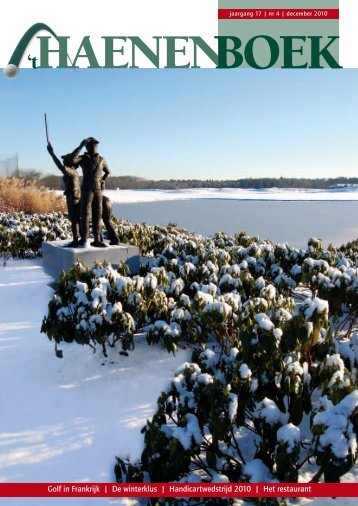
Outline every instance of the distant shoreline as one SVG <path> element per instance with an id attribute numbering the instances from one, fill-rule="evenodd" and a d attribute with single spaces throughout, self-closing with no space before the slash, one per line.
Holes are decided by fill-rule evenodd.
<path id="1" fill-rule="evenodd" d="M 152 202 L 208 199 L 215 200 L 229 200 L 265 202 L 351 202 L 358 201 L 358 185 L 352 187 L 326 190 L 308 189 L 278 189 L 274 188 L 266 189 L 247 189 L 225 188 L 221 190 L 212 188 L 176 190 L 159 190 L 155 189 L 141 190 L 106 190 L 105 193 L 111 200 L 115 204 L 147 203 Z"/>

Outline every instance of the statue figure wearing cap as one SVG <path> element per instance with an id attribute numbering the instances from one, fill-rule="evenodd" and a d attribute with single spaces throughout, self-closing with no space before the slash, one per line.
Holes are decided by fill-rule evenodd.
<path id="1" fill-rule="evenodd" d="M 94 239 L 93 246 L 98 247 L 103 247 L 107 246 L 101 240 L 102 193 L 104 186 L 104 182 L 110 173 L 107 163 L 97 151 L 98 142 L 93 136 L 83 140 L 79 146 L 73 151 L 72 155 L 73 164 L 81 167 L 83 172 L 83 179 L 81 189 L 81 244 L 84 245 L 89 237 L 89 222 L 91 210 L 92 210 L 92 224 Z M 79 154 L 84 145 L 87 150 L 83 155 Z"/>

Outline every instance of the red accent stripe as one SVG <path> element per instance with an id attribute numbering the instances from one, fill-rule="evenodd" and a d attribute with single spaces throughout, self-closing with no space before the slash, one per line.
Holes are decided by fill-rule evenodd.
<path id="1" fill-rule="evenodd" d="M 267 21 L 272 20 L 284 19 L 287 20 L 316 20 L 314 21 L 339 19 L 339 9 L 218 9 L 218 19 L 243 20 L 249 20 L 258 19 Z"/>
<path id="2" fill-rule="evenodd" d="M 130 484 L 98 483 L 0 483 L 0 497 L 358 497 L 358 483 L 352 483 L 238 483 L 175 483 L 171 484 L 165 483 L 134 483 Z"/>

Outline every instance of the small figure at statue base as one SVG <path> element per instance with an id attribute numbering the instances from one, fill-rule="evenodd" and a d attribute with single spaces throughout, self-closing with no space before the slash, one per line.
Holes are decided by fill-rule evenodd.
<path id="1" fill-rule="evenodd" d="M 112 204 L 109 198 L 103 195 L 102 204 L 102 217 L 107 233 L 108 240 L 110 245 L 119 245 L 120 242 L 117 234 L 114 228 L 112 221 Z"/>

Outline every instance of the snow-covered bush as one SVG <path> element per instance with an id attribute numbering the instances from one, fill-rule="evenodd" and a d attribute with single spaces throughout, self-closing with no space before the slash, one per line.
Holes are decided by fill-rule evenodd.
<path id="1" fill-rule="evenodd" d="M 144 428 L 145 446 L 140 462 L 131 466 L 118 456 L 115 469 L 117 481 L 130 480 L 139 476 L 148 481 L 284 481 L 293 482 L 306 480 L 309 475 L 312 480 L 339 481 L 357 460 L 357 418 L 358 402 L 356 369 L 358 360 L 357 311 L 357 243 L 350 244 L 347 248 L 323 250 L 321 242 L 311 239 L 307 250 L 296 250 L 286 245 L 273 245 L 267 241 L 261 243 L 243 234 L 229 238 L 221 234 L 212 239 L 198 237 L 196 249 L 190 245 L 190 254 L 186 255 L 182 242 L 173 241 L 159 256 L 158 263 L 182 276 L 184 287 L 175 311 L 183 336 L 196 331 L 207 340 L 206 346 L 194 349 L 191 362 L 179 368 L 169 388 L 159 396 L 157 412 Z M 222 248 L 229 253 L 229 257 L 220 254 Z M 192 342 L 199 343 L 203 340 L 192 337 Z"/>
<path id="2" fill-rule="evenodd" d="M 0 213 L 0 253 L 3 258 L 3 264 L 6 265 L 7 260 L 11 257 L 16 257 L 21 258 L 32 257 L 41 254 L 41 248 L 42 242 L 66 239 L 71 238 L 71 230 L 70 223 L 66 217 L 61 213 L 51 213 L 40 215 L 28 215 L 19 212 L 17 213 Z"/>
<path id="3" fill-rule="evenodd" d="M 44 214 L 26 214 L 22 212 L 0 212 L 0 253 L 3 257 L 5 262 L 11 257 L 18 258 L 30 257 L 40 255 L 42 242 L 48 241 L 71 239 L 71 227 L 67 215 L 60 212 L 55 212 Z M 121 242 L 137 245 L 143 255 L 152 255 L 161 252 L 165 245 L 169 244 L 174 238 L 179 237 L 182 232 L 173 225 L 169 225 L 166 227 L 152 226 L 144 224 L 136 224 L 113 217 L 113 224 Z M 195 235 L 186 233 L 188 237 L 195 237 Z"/>
<path id="4" fill-rule="evenodd" d="M 100 264 L 89 270 L 77 265 L 62 277 L 43 323 L 43 331 L 56 342 L 75 341 L 81 344 L 112 346 L 120 340 L 125 349 L 133 348 L 133 333 L 145 332 L 149 344 L 159 344 L 172 353 L 179 347 L 189 347 L 193 352 L 191 361 L 180 368 L 168 390 L 159 397 L 157 412 L 144 428 L 145 446 L 141 461 L 137 466 L 118 457 L 117 480 L 254 481 L 261 477 L 267 481 L 297 481 L 311 473 L 312 479 L 337 480 L 352 467 L 356 459 L 356 400 L 358 349 L 357 321 L 358 317 L 357 242 L 338 249 L 324 249 L 318 240 L 311 239 L 306 250 L 298 250 L 286 244 L 274 244 L 243 233 L 229 237 L 222 233 L 207 238 L 173 227 L 154 227 L 115 221 L 121 240 L 138 244 L 143 251 L 154 256 L 150 265 L 141 268 L 141 276 L 130 276 L 123 270 Z"/>
<path id="5" fill-rule="evenodd" d="M 131 471 L 151 481 L 206 482 L 241 482 L 257 480 L 257 465 L 265 476 L 265 481 L 296 482 L 310 472 L 312 479 L 317 480 L 323 474 L 325 481 L 338 481 L 355 463 L 357 456 L 357 424 L 358 393 L 351 379 L 352 370 L 346 369 L 339 355 L 334 353 L 335 345 L 331 335 L 323 331 L 328 324 L 325 302 L 314 299 L 310 304 L 306 301 L 294 312 L 303 316 L 310 325 L 312 335 L 319 337 L 310 350 L 309 363 L 297 347 L 296 340 L 287 341 L 285 352 L 279 343 L 260 346 L 266 335 L 276 339 L 285 333 L 285 323 L 279 333 L 270 319 L 262 313 L 243 330 L 239 330 L 237 341 L 230 350 L 224 352 L 219 343 L 213 344 L 199 354 L 195 350 L 190 363 L 184 363 L 177 371 L 171 385 L 159 396 L 157 411 L 143 429 L 145 446 L 140 463 L 132 466 Z M 131 479 L 123 460 L 117 457 L 116 476 L 119 481 Z M 252 340 L 242 339 L 242 333 L 253 335 Z M 315 474 L 311 471 L 315 463 Z M 294 321 L 295 315 L 288 322 Z"/>
<path id="6" fill-rule="evenodd" d="M 161 318 L 168 318 L 172 305 L 164 290 L 168 283 L 164 269 L 153 268 L 145 277 L 138 276 L 128 277 L 128 267 L 124 264 L 115 269 L 110 264 L 98 263 L 91 270 L 78 261 L 67 273 L 63 272 L 56 291 L 49 303 L 48 314 L 43 319 L 41 331 L 47 334 L 48 338 L 55 341 L 56 346 L 63 341 L 89 345 L 93 348 L 97 345 L 101 345 L 105 354 L 107 345 L 112 346 L 119 340 L 124 350 L 134 349 L 133 335 L 145 328 L 149 345 L 158 341 L 169 351 L 175 351 L 180 335 L 180 325 L 173 323 L 168 324 Z"/>

